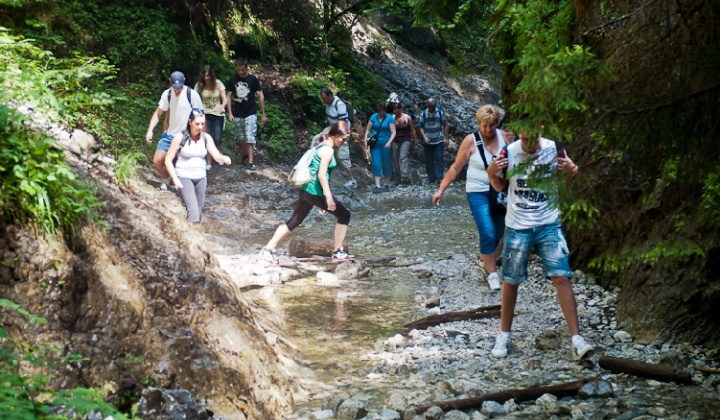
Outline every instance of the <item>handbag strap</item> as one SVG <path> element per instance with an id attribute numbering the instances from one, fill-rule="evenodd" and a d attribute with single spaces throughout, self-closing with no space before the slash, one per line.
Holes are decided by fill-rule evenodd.
<path id="1" fill-rule="evenodd" d="M 474 132 L 473 134 L 475 138 L 475 142 L 476 146 L 477 147 L 483 162 L 486 170 L 487 170 L 489 165 L 488 165 L 484 151 L 484 145 L 481 137 L 479 133 L 480 132 Z"/>

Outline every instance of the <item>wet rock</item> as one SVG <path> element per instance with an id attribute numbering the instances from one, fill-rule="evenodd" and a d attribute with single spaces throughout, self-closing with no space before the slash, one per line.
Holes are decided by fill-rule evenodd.
<path id="1" fill-rule="evenodd" d="M 316 275 L 318 285 L 329 287 L 340 287 L 342 284 L 339 278 L 334 274 L 329 272 L 323 271 L 319 271 Z"/>
<path id="2" fill-rule="evenodd" d="M 338 279 L 349 280 L 362 278 L 368 276 L 370 272 L 370 268 L 368 267 L 366 263 L 358 261 L 351 262 L 345 262 L 338 264 L 334 272 Z"/>
<path id="3" fill-rule="evenodd" d="M 547 330 L 535 337 L 535 347 L 540 350 L 555 350 L 560 348 L 562 340 L 559 331 L 555 330 Z"/>
<path id="4" fill-rule="evenodd" d="M 546 393 L 544 394 L 536 400 L 536 405 L 540 407 L 547 413 L 555 413 L 557 410 L 557 405 L 558 399 L 555 395 Z"/>
<path id="5" fill-rule="evenodd" d="M 495 401 L 483 401 L 481 408 L 481 413 L 489 418 L 493 418 L 507 414 L 507 412 L 504 406 Z"/>
<path id="6" fill-rule="evenodd" d="M 324 409 L 326 410 L 312 412 L 309 417 L 314 420 L 320 420 L 331 419 L 335 417 L 335 415 L 334 411 L 329 409 Z"/>
<path id="7" fill-rule="evenodd" d="M 323 410 L 328 409 L 335 411 L 337 411 L 339 407 L 344 401 L 344 399 L 335 394 L 331 394 L 323 398 L 321 402 L 321 406 Z"/>
<path id="8" fill-rule="evenodd" d="M 420 419 L 425 420 L 438 420 L 442 418 L 444 414 L 444 412 L 440 407 L 434 406 L 432 407 L 431 407 L 423 413 L 420 417 Z"/>
<path id="9" fill-rule="evenodd" d="M 600 381 L 591 382 L 583 385 L 581 389 L 578 392 L 578 396 L 585 399 L 592 398 L 607 398 L 613 396 L 614 392 L 611 384 L 604 380 L 598 380 Z"/>
<path id="10" fill-rule="evenodd" d="M 364 417 L 368 414 L 367 407 L 367 403 L 360 401 L 350 399 L 344 401 L 339 407 L 337 413 L 337 419 L 342 420 L 355 420 L 360 419 Z"/>
<path id="11" fill-rule="evenodd" d="M 169 390 L 150 387 L 143 390 L 141 398 L 138 407 L 137 416 L 146 420 L 204 420 L 212 418 L 212 414 L 195 402 L 188 391 L 182 390 Z"/>
<path id="12" fill-rule="evenodd" d="M 380 414 L 379 420 L 401 420 L 401 416 L 399 412 L 388 408 L 383 406 L 383 410 Z"/>
<path id="13" fill-rule="evenodd" d="M 612 336 L 614 337 L 616 341 L 624 342 L 628 342 L 632 341 L 632 337 L 628 332 L 624 331 L 620 330 L 622 331 L 618 331 Z"/>
<path id="14" fill-rule="evenodd" d="M 459 410 L 451 410 L 444 414 L 443 420 L 470 420 L 470 416 L 469 416 L 465 413 Z"/>

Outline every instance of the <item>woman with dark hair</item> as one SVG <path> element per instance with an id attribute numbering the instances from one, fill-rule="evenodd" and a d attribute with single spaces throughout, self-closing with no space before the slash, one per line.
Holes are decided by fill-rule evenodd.
<path id="1" fill-rule="evenodd" d="M 213 157 L 219 163 L 231 165 L 231 158 L 222 154 L 215 145 L 212 136 L 205 132 L 206 117 L 204 111 L 196 108 L 191 111 L 186 129 L 174 136 L 165 158 L 165 166 L 175 186 L 179 191 L 187 210 L 187 218 L 191 224 L 198 225 L 202 220 L 202 212 L 207 184 L 207 176 L 205 160 L 208 155 Z M 173 162 L 176 156 L 178 161 Z"/>
<path id="2" fill-rule="evenodd" d="M 225 120 L 224 113 L 227 102 L 227 98 L 224 85 L 217 77 L 213 68 L 209 65 L 205 65 L 199 74 L 195 89 L 201 96 L 205 109 L 206 117 L 207 131 L 212 137 L 218 150 L 221 150 L 221 139 Z M 206 170 L 211 170 L 211 158 L 208 154 Z"/>
<path id="3" fill-rule="evenodd" d="M 331 193 L 329 181 L 330 173 L 337 165 L 335 154 L 337 149 L 346 142 L 351 133 L 345 120 L 340 120 L 332 125 L 329 131 L 323 134 L 314 154 L 310 167 L 310 173 L 315 175 L 299 192 L 299 199 L 289 220 L 278 227 L 270 240 L 260 252 L 262 258 L 271 265 L 278 265 L 276 250 L 277 245 L 290 234 L 292 230 L 301 224 L 315 205 L 323 212 L 327 211 L 337 218 L 334 234 L 334 249 L 331 256 L 333 261 L 354 260 L 354 256 L 347 253 L 342 246 L 346 235 L 350 218 L 350 213 Z"/>
<path id="4" fill-rule="evenodd" d="M 393 165 L 399 172 L 401 184 L 410 184 L 410 165 L 409 161 L 410 147 L 413 146 L 414 150 L 418 150 L 418 139 L 414 124 L 412 117 L 404 113 L 402 103 L 397 102 L 394 107 L 394 116 L 396 123 L 396 135 L 393 148 Z"/>
<path id="5" fill-rule="evenodd" d="M 381 183 L 383 175 L 385 179 L 384 187 L 385 191 L 390 191 L 390 179 L 392 175 L 391 152 L 392 143 L 396 135 L 396 122 L 392 114 L 392 105 L 378 104 L 376 107 L 377 112 L 370 117 L 366 130 L 365 137 L 366 144 L 371 131 L 379 133 L 378 139 L 374 146 L 370 149 L 372 161 L 372 170 L 375 181 L 374 193 L 378 193 L 382 191 Z"/>

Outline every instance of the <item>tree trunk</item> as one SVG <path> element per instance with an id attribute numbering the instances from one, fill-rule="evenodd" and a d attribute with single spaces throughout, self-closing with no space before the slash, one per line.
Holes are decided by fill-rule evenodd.
<path id="1" fill-rule="evenodd" d="M 675 382 L 679 384 L 692 384 L 692 378 L 689 373 L 672 368 L 633 360 L 606 356 L 600 356 L 599 361 L 600 367 L 610 370 L 616 373 L 619 372 L 666 382 Z"/>
<path id="2" fill-rule="evenodd" d="M 318 256 L 329 257 L 334 249 L 334 240 L 326 240 L 302 237 L 294 237 L 290 242 L 288 247 L 290 256 L 294 257 L 305 258 L 317 255 Z M 347 253 L 349 252 L 346 244 L 343 242 L 343 247 Z"/>

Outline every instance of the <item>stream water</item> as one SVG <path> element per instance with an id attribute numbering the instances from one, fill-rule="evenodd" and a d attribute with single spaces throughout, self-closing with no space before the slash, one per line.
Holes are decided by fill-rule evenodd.
<path id="1" fill-rule="evenodd" d="M 308 392 L 296 401 L 296 418 L 307 418 L 308 413 L 319 409 L 321 397 L 332 394 L 365 401 L 372 412 L 379 413 L 390 395 L 401 388 L 408 388 L 408 375 L 378 374 L 378 362 L 370 355 L 382 349 L 384 341 L 405 329 L 403 325 L 428 314 L 422 301 L 430 296 L 437 296 L 442 281 L 464 283 L 465 290 L 486 289 L 479 272 L 469 264 L 445 264 L 442 273 L 433 272 L 432 264 L 461 257 L 470 262 L 477 258 L 478 234 L 468 208 L 463 186 L 458 184 L 449 189 L 440 207 L 431 207 L 429 187 L 416 186 L 377 195 L 357 190 L 339 198 L 351 208 L 352 218 L 347 238 L 349 250 L 361 260 L 375 260 L 387 257 L 395 258 L 395 264 L 371 264 L 369 276 L 328 285 L 313 276 L 247 290 L 246 294 L 254 299 L 272 300 L 284 324 L 284 333 L 295 345 L 304 365 L 313 371 L 313 378 L 304 382 Z M 687 416 L 681 415 L 667 418 L 720 419 L 720 400 L 714 386 L 702 388 L 696 387 L 680 393 L 674 385 L 664 388 L 622 377 L 617 382 L 624 381 L 635 399 L 649 405 L 693 405 Z M 275 221 L 263 223 L 260 219 L 284 220 L 291 214 L 294 198 L 276 185 L 255 194 L 266 198 L 254 205 L 252 218 L 259 221 L 250 229 L 225 234 L 253 250 L 267 241 L 276 225 Z M 321 215 L 315 210 L 292 235 L 331 239 L 335 220 L 331 215 Z M 488 354 L 498 322 L 492 320 L 474 340 L 483 363 L 496 363 Z M 454 360 L 448 360 L 444 377 L 453 377 L 452 370 L 457 370 L 459 376 L 467 375 L 461 358 L 459 367 L 450 367 Z M 499 294 L 487 294 L 483 304 L 499 304 Z M 628 412 L 632 407 L 603 408 L 604 412 Z M 516 369 L 525 370 L 521 360 L 507 360 Z M 564 327 L 558 309 L 552 317 L 560 327 Z M 536 372 L 542 383 L 552 372 Z M 236 188 L 221 184 L 220 194 Z M 582 369 L 571 363 L 560 371 Z M 490 373 L 493 377 L 513 381 L 499 373 Z M 281 245 L 281 253 L 286 252 L 287 241 Z M 210 214 L 214 205 L 212 197 L 209 201 Z M 579 371 L 570 376 L 587 376 Z M 485 374 L 483 379 L 495 382 Z M 488 365 L 495 372 L 497 365 Z M 467 306 L 452 310 L 471 309 Z M 542 292 L 554 295 L 554 290 Z"/>

